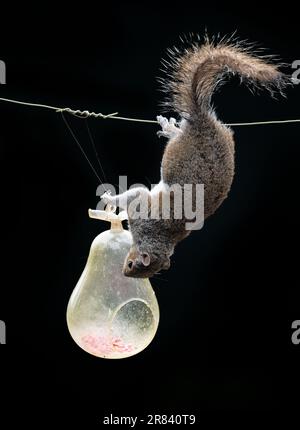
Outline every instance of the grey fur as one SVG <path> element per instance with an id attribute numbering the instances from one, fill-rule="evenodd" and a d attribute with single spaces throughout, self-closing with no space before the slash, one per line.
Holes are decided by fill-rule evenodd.
<path id="1" fill-rule="evenodd" d="M 223 82 L 225 75 L 238 74 L 244 82 L 267 88 L 272 92 L 275 88 L 281 92 L 284 86 L 288 84 L 288 80 L 269 59 L 252 54 L 249 48 L 240 43 L 222 41 L 216 44 L 207 40 L 204 44 L 192 44 L 190 48 L 185 48 L 183 55 L 176 49 L 169 51 L 171 70 L 169 77 L 164 83 L 164 89 L 168 95 L 167 105 L 177 112 L 182 118 L 179 130 L 174 129 L 174 121 L 169 122 L 159 116 L 163 128 L 162 135 L 169 137 L 162 160 L 162 181 L 167 184 L 204 184 L 205 200 L 205 218 L 213 214 L 228 195 L 234 177 L 234 148 L 233 131 L 218 120 L 211 104 L 211 95 Z M 170 258 L 177 243 L 190 234 L 185 228 L 186 219 L 179 220 L 172 218 L 168 220 L 160 219 L 132 219 L 129 212 L 129 225 L 134 242 L 124 264 L 124 275 L 136 277 L 150 277 L 162 269 L 167 269 L 170 265 Z M 113 204 L 117 203 L 119 196 L 106 196 L 105 200 Z M 152 203 L 150 190 L 142 189 L 140 193 L 146 193 L 149 199 L 149 210 Z"/>

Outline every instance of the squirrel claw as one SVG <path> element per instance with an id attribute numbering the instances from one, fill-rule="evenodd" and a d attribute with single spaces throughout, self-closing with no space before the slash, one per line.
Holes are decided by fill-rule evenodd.
<path id="1" fill-rule="evenodd" d="M 170 138 L 174 137 L 181 131 L 180 127 L 176 126 L 177 122 L 175 118 L 168 119 L 160 115 L 156 117 L 158 122 L 161 126 L 162 128 L 163 129 L 157 132 L 158 137 L 164 136 L 165 137 Z"/>
<path id="2" fill-rule="evenodd" d="M 102 201 L 106 204 L 112 203 L 113 199 L 113 195 L 112 197 L 110 190 L 107 191 L 100 197 Z"/>

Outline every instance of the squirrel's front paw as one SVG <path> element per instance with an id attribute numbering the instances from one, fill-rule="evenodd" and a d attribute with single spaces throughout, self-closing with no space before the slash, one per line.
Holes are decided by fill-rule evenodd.
<path id="1" fill-rule="evenodd" d="M 105 192 L 101 197 L 100 197 L 102 201 L 106 204 L 114 204 L 114 196 L 112 196 L 110 191 Z"/>

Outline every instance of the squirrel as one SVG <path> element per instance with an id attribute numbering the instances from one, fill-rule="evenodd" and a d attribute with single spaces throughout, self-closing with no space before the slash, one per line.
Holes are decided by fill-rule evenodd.
<path id="1" fill-rule="evenodd" d="M 233 180 L 235 167 L 233 131 L 218 119 L 211 103 L 211 96 L 222 83 L 226 75 L 239 75 L 241 80 L 258 87 L 264 87 L 272 93 L 277 89 L 280 93 L 289 81 L 286 75 L 279 71 L 279 64 L 275 64 L 268 58 L 258 56 L 242 43 L 234 43 L 224 40 L 217 43 L 207 40 L 203 43 L 193 43 L 181 53 L 178 49 L 168 51 L 171 61 L 171 69 L 166 80 L 163 80 L 163 89 L 169 97 L 165 103 L 180 116 L 179 126 L 174 118 L 168 119 L 158 115 L 157 119 L 162 128 L 157 134 L 168 138 L 161 164 L 161 181 L 151 191 L 142 187 L 137 187 L 115 196 L 106 193 L 101 197 L 103 202 L 127 210 L 129 227 L 132 234 L 133 242 L 125 261 L 123 269 L 124 276 L 137 277 L 150 277 L 160 271 L 170 268 L 170 258 L 177 243 L 187 237 L 192 232 L 185 227 L 186 219 L 175 219 L 174 215 L 165 220 L 161 215 L 161 202 L 167 187 L 176 184 L 204 184 L 204 219 L 213 214 L 228 195 Z M 148 213 L 153 208 L 155 195 L 159 217 L 145 219 L 131 216 L 130 205 L 134 199 L 146 197 L 148 204 Z M 174 207 L 171 200 L 171 212 Z M 192 198 L 194 206 L 195 194 Z"/>

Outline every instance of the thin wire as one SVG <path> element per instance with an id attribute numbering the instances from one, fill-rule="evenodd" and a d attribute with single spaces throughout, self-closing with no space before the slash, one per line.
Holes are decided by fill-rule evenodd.
<path id="1" fill-rule="evenodd" d="M 112 114 L 108 114 L 110 115 L 104 115 L 103 118 L 106 119 L 114 119 L 128 121 L 137 122 L 146 123 L 159 124 L 157 120 L 152 120 L 142 119 L 132 118 L 116 116 Z M 90 113 L 93 114 L 93 113 L 94 112 Z"/>
<path id="2" fill-rule="evenodd" d="M 300 122 L 300 119 L 293 119 L 289 120 L 275 120 L 259 122 L 252 122 L 238 123 L 234 123 L 226 124 L 224 125 L 231 126 L 242 126 L 261 125 L 278 124 L 291 123 L 295 123 Z"/>
<path id="3" fill-rule="evenodd" d="M 86 110 L 83 111 L 70 109 L 71 108 L 63 108 L 40 104 L 25 102 L 9 99 L 4 98 L 0 98 L 0 101 L 3 101 L 18 104 L 49 109 L 54 110 L 59 113 L 66 112 L 75 116 L 79 118 L 86 118 L 90 117 L 106 119 L 112 119 L 129 121 L 136 122 L 157 124 L 159 122 L 155 120 L 151 120 L 132 118 L 116 116 L 119 113 L 115 112 L 107 115 L 100 113 L 90 112 Z M 300 119 L 290 119 L 288 120 L 260 121 L 254 122 L 230 123 L 225 124 L 225 125 L 234 127 L 241 126 L 263 125 L 276 124 L 296 123 L 300 122 Z"/>
<path id="4" fill-rule="evenodd" d="M 96 171 L 93 166 L 84 150 L 80 144 L 71 127 L 65 117 L 63 112 L 61 112 L 61 114 L 62 118 L 70 133 L 74 139 L 81 151 L 83 155 L 87 161 L 89 165 L 98 179 L 100 184 L 102 183 L 102 182 Z"/>
<path id="5" fill-rule="evenodd" d="M 86 118 L 85 123 L 89 137 L 90 140 L 95 154 L 98 162 L 98 164 L 102 173 L 104 180 L 107 182 L 106 176 L 100 160 L 99 155 L 97 151 L 97 150 L 94 139 L 93 138 L 90 128 L 88 124 L 88 118 L 87 120 Z"/>
<path id="6" fill-rule="evenodd" d="M 61 110 L 60 109 L 60 108 L 47 105 L 43 104 L 39 104 L 33 103 L 25 102 L 9 99 L 4 98 L 0 98 L 1 101 L 3 101 L 17 104 L 31 106 L 44 108 L 51 109 L 57 111 Z"/>

